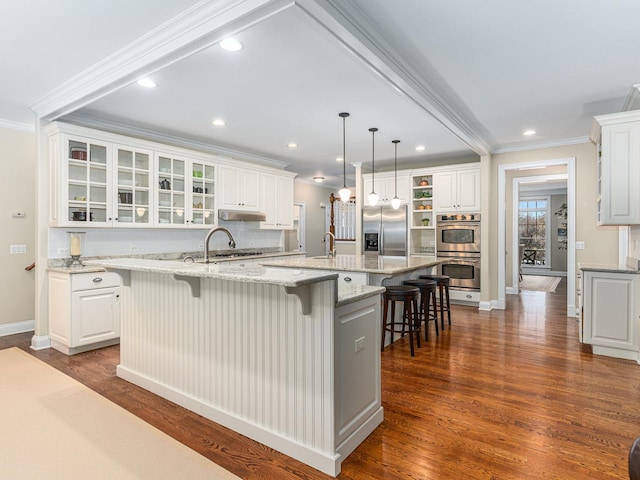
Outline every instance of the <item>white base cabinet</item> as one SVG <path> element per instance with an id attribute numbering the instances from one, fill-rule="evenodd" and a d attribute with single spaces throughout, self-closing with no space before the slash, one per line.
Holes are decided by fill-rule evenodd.
<path id="1" fill-rule="evenodd" d="M 49 331 L 52 347 L 66 354 L 73 354 L 118 343 L 120 335 L 120 278 L 117 274 L 104 272 L 71 274 L 55 272 L 49 272 Z"/>
<path id="2" fill-rule="evenodd" d="M 638 317 L 640 292 L 640 276 L 636 274 L 585 270 L 582 274 L 583 284 L 582 292 L 583 296 L 582 342 L 593 346 L 593 353 L 627 359 L 638 360 L 638 354 L 640 350 Z"/>

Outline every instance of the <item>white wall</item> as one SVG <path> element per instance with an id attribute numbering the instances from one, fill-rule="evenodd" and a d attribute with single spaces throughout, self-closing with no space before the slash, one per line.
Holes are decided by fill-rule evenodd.
<path id="1" fill-rule="evenodd" d="M 36 136 L 32 133 L 4 128 L 0 128 L 0 163 L 2 167 L 0 178 L 0 261 L 1 268 L 0 283 L 0 325 L 34 320 L 35 314 L 35 271 L 25 272 L 25 267 L 35 261 L 35 223 L 36 219 L 35 200 Z M 26 245 L 26 254 L 9 255 L 11 244 Z M 17 212 L 22 212 L 26 215 L 22 218 L 15 218 L 11 215 Z M 44 264 L 36 268 L 45 268 Z"/>

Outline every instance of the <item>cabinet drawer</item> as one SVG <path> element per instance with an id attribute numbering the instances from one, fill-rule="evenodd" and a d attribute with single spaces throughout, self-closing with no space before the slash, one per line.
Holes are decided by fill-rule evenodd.
<path id="1" fill-rule="evenodd" d="M 120 286 L 120 277 L 118 274 L 111 272 L 97 272 L 95 273 L 91 273 L 73 274 L 72 277 L 71 287 L 72 291 L 76 291 Z"/>
<path id="2" fill-rule="evenodd" d="M 368 278 L 368 274 L 361 272 L 344 272 L 341 271 L 337 272 L 339 276 L 338 281 L 342 283 L 353 285 L 367 285 Z"/>

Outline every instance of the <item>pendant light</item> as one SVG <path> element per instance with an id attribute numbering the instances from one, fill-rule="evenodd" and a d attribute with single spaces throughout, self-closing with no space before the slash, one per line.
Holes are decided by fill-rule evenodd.
<path id="1" fill-rule="evenodd" d="M 395 188 L 395 195 L 391 202 L 391 204 L 394 209 L 398 209 L 401 204 L 401 199 L 397 195 L 397 144 L 400 143 L 400 140 L 391 140 L 394 145 L 395 152 L 394 153 L 394 166 Z"/>
<path id="2" fill-rule="evenodd" d="M 343 112 L 338 115 L 343 119 L 343 187 L 339 190 L 339 194 L 341 201 L 345 202 L 345 203 L 349 201 L 351 196 L 351 191 L 346 185 L 346 146 L 345 123 L 345 119 L 349 117 L 349 113 Z"/>
<path id="3" fill-rule="evenodd" d="M 370 128 L 369 130 L 372 134 L 372 191 L 368 194 L 368 199 L 370 206 L 374 206 L 377 204 L 379 197 L 375 190 L 375 132 L 378 131 L 378 128 Z"/>

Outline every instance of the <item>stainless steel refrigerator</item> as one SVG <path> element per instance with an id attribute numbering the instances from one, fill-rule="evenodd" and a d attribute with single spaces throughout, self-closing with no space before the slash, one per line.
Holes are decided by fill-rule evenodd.
<path id="1" fill-rule="evenodd" d="M 408 230 L 407 205 L 402 205 L 397 210 L 389 206 L 373 207 L 363 207 L 363 250 L 364 255 L 407 256 Z"/>

